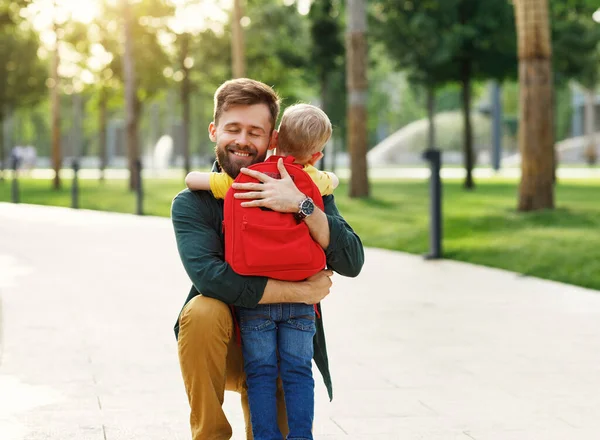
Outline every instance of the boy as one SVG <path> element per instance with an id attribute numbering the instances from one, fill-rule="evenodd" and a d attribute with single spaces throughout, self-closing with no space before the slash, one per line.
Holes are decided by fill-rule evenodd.
<path id="1" fill-rule="evenodd" d="M 278 362 L 284 389 L 289 428 L 289 438 L 307 440 L 313 440 L 312 429 L 314 414 L 314 381 L 312 377 L 313 340 L 315 332 L 315 308 L 311 305 L 295 303 L 260 305 L 253 309 L 238 308 L 237 313 L 242 339 L 242 344 L 254 440 L 266 440 L 281 439 L 281 434 L 277 425 L 276 390 L 276 381 L 278 374 Z M 278 155 L 295 157 L 295 163 L 301 164 L 317 186 L 322 195 L 330 195 L 340 182 L 335 174 L 320 171 L 313 166 L 323 155 L 322 151 L 332 132 L 331 124 L 325 113 L 317 107 L 305 104 L 298 104 L 288 108 L 284 113 L 278 132 L 273 133 L 269 149 L 276 149 Z M 224 173 L 211 173 L 191 172 L 186 178 L 186 184 L 192 190 L 211 190 L 215 198 L 224 198 L 235 179 Z"/>

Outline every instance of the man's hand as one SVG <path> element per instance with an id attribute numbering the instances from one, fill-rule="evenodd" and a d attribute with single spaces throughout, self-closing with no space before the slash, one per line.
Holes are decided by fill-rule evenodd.
<path id="1" fill-rule="evenodd" d="M 299 206 L 305 195 L 299 191 L 285 168 L 282 159 L 279 159 L 277 165 L 282 179 L 276 179 L 259 172 L 245 168 L 241 168 L 240 172 L 256 179 L 263 183 L 235 183 L 231 186 L 237 190 L 244 190 L 249 191 L 244 193 L 235 193 L 234 197 L 240 199 L 247 199 L 252 200 L 241 204 L 242 207 L 265 207 L 278 212 L 283 212 L 294 213 L 299 211 Z"/>
<path id="2" fill-rule="evenodd" d="M 269 279 L 259 304 L 286 303 L 295 303 L 316 304 L 326 297 L 329 293 L 332 282 L 330 278 L 334 273 L 330 270 L 323 270 L 303 281 L 295 282 Z"/>
<path id="3" fill-rule="evenodd" d="M 307 293 L 306 297 L 302 301 L 303 303 L 310 304 L 316 304 L 325 298 L 330 292 L 330 288 L 332 285 L 331 276 L 333 275 L 333 271 L 329 270 L 323 270 L 308 278 L 304 283 L 308 284 Z"/>

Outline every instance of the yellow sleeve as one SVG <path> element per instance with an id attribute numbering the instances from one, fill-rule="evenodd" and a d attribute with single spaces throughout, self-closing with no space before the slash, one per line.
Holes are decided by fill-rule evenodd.
<path id="1" fill-rule="evenodd" d="M 311 165 L 305 165 L 304 171 L 307 172 L 320 191 L 321 195 L 329 195 L 333 194 L 334 189 L 332 183 L 331 177 L 326 173 L 317 169 L 317 168 Z"/>
<path id="2" fill-rule="evenodd" d="M 219 173 L 211 172 L 209 178 L 210 189 L 216 199 L 224 199 L 226 195 L 234 180 L 227 174 L 223 172 Z"/>

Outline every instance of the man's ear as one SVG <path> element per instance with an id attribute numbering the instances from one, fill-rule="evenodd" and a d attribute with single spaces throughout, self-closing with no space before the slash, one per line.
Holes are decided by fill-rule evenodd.
<path id="1" fill-rule="evenodd" d="M 211 122 L 209 125 L 208 129 L 209 137 L 212 142 L 216 142 L 217 138 L 216 137 L 216 130 L 217 132 L 216 126 L 214 122 Z"/>
<path id="2" fill-rule="evenodd" d="M 322 152 L 317 152 L 312 155 L 308 162 L 309 164 L 314 166 L 320 159 L 324 156 Z"/>
<path id="3" fill-rule="evenodd" d="M 277 148 L 278 144 L 278 132 L 275 128 L 272 133 L 268 148 L 268 150 L 272 150 Z"/>

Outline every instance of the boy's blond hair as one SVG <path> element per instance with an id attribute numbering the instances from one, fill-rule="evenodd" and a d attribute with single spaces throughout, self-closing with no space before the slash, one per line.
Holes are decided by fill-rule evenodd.
<path id="1" fill-rule="evenodd" d="M 330 139 L 332 132 L 332 128 L 331 123 L 327 115 L 320 108 L 307 104 L 297 104 L 289 107 L 284 111 L 279 128 L 277 154 L 294 156 L 297 160 L 305 160 L 310 158 L 314 154 L 322 151 L 326 142 Z"/>

